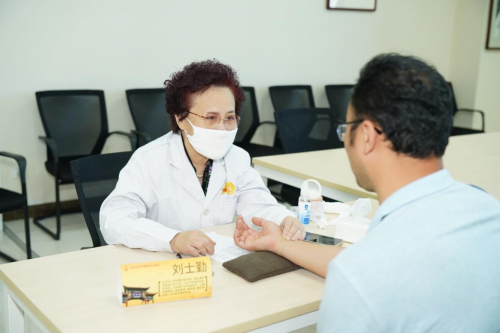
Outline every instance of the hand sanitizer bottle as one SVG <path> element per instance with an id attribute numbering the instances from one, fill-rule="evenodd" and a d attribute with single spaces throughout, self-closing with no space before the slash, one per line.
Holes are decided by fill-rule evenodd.
<path id="1" fill-rule="evenodd" d="M 302 185 L 299 200 L 298 206 L 299 214 L 299 219 L 301 223 L 305 225 L 309 224 L 310 216 L 310 206 L 311 200 L 309 194 L 308 182 L 306 180 Z"/>

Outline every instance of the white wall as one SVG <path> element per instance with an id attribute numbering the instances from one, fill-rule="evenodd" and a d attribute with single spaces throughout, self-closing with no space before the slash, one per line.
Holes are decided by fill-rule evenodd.
<path id="1" fill-rule="evenodd" d="M 464 108 L 473 108 L 483 110 L 485 114 L 487 132 L 500 131 L 500 50 L 485 50 L 490 0 L 457 0 L 456 15 L 450 65 L 450 79 L 453 83 L 458 106 Z M 476 115 L 472 117 L 464 112 L 457 115 L 455 124 L 459 126 L 472 126 L 476 128 L 480 128 L 480 117 Z"/>
<path id="2" fill-rule="evenodd" d="M 466 108 L 473 108 L 476 100 L 477 81 L 479 74 L 481 53 L 484 46 L 484 39 L 480 38 L 487 31 L 483 27 L 485 26 L 484 22 L 486 18 L 484 14 L 484 0 L 457 0 L 456 15 L 454 25 L 454 31 L 450 64 L 450 80 L 453 84 L 458 106 Z"/>
<path id="3" fill-rule="evenodd" d="M 481 55 L 481 65 L 479 73 L 475 108 L 482 110 L 484 110 L 486 118 L 486 132 L 500 131 L 500 51 L 492 52 L 494 51 L 483 51 Z"/>
<path id="4" fill-rule="evenodd" d="M 327 106 L 323 85 L 337 83 L 354 83 L 361 66 L 377 53 L 393 51 L 417 55 L 435 65 L 445 77 L 449 75 L 456 0 L 379 0 L 376 12 L 327 11 L 325 0 L 260 0 L 246 1 L 220 0 L 96 1 L 12 1 L 2 0 L 0 6 L 0 149 L 23 154 L 28 160 L 28 183 L 29 199 L 32 204 L 54 201 L 53 179 L 42 167 L 46 157 L 45 146 L 36 138 L 44 133 L 35 102 L 34 91 L 54 89 L 105 89 L 110 130 L 131 130 L 133 126 L 126 103 L 124 89 L 160 86 L 170 74 L 192 61 L 215 57 L 238 70 L 242 84 L 256 87 L 262 120 L 273 120 L 272 107 L 267 91 L 267 86 L 282 84 L 312 84 L 318 106 Z M 11 177 L 11 164 L 2 161 L 2 184 L 15 189 L 17 180 Z M 107 152 L 129 149 L 124 138 L 112 138 L 106 148 Z M 62 192 L 62 200 L 77 198 L 72 185 L 64 185 Z"/>

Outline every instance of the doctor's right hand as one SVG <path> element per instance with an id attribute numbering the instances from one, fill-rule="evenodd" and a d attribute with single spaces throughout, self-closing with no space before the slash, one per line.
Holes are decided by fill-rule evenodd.
<path id="1" fill-rule="evenodd" d="M 194 257 L 198 257 L 199 255 L 214 254 L 214 246 L 217 244 L 211 240 L 206 234 L 198 230 L 194 230 L 192 231 L 180 232 L 174 236 L 170 243 L 170 245 L 173 251 L 174 252 L 182 254 L 190 255 Z"/>

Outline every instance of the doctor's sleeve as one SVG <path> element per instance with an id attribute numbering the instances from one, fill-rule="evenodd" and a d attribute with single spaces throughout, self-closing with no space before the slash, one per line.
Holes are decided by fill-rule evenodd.
<path id="1" fill-rule="evenodd" d="M 147 210 L 152 206 L 158 204 L 156 199 L 151 190 L 151 183 L 147 166 L 143 165 L 142 159 L 135 153 L 126 166 L 122 169 L 115 189 L 102 204 L 100 212 L 100 226 L 101 232 L 105 240 L 109 244 L 122 244 L 130 248 L 140 248 L 151 251 L 171 251 L 170 242 L 179 231 L 167 227 L 146 217 Z"/>
<path id="2" fill-rule="evenodd" d="M 241 214 L 247 224 L 251 225 L 251 221 L 252 217 L 260 217 L 274 222 L 280 224 L 286 216 L 290 216 L 295 217 L 294 213 L 290 211 L 284 206 L 278 203 L 276 199 L 271 194 L 269 190 L 265 185 L 259 173 L 250 166 L 250 162 L 248 162 L 248 166 L 244 173 L 240 175 L 237 204 L 236 208 L 237 214 Z"/>

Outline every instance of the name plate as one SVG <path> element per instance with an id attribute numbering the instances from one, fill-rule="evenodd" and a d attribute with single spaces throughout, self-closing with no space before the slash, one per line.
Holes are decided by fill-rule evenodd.
<path id="1" fill-rule="evenodd" d="M 210 297 L 212 294 L 212 272 L 209 257 L 200 256 L 202 257 L 178 259 L 173 260 L 128 264 L 121 265 L 121 271 L 119 285 L 119 292 L 118 297 L 123 307 L 133 306 L 189 299 Z"/>

